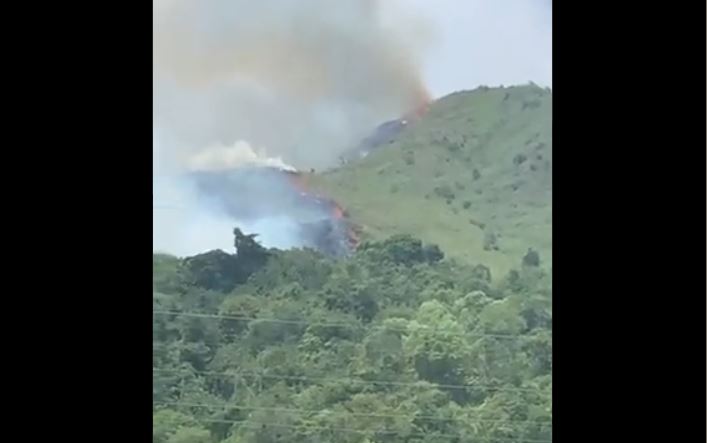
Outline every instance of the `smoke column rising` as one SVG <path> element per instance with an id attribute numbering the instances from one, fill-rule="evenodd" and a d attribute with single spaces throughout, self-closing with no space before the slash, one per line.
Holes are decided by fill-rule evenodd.
<path id="1" fill-rule="evenodd" d="M 380 20 L 377 1 L 349 0 L 157 0 L 154 28 L 155 105 L 157 126 L 175 137 L 181 156 L 215 143 L 231 144 L 240 139 L 266 148 L 271 155 L 279 156 L 299 168 L 319 168 L 333 165 L 342 151 L 382 121 L 399 115 L 427 101 L 427 91 L 422 83 L 415 48 L 420 46 L 420 37 L 412 38 L 413 29 L 406 35 L 404 26 L 394 28 Z"/>
<path id="2" fill-rule="evenodd" d="M 381 19 L 378 0 L 153 0 L 154 31 L 153 87 L 155 142 L 153 147 L 155 184 L 154 249 L 180 254 L 192 254 L 217 247 L 227 250 L 232 248 L 231 230 L 236 222 L 245 230 L 260 233 L 264 244 L 283 248 L 301 245 L 294 228 L 297 222 L 288 215 L 235 222 L 215 200 L 197 190 L 184 173 L 196 166 L 202 170 L 219 170 L 266 155 L 249 147 L 265 147 L 271 159 L 260 163 L 285 163 L 300 168 L 323 168 L 334 165 L 342 153 L 382 121 L 396 117 L 427 102 L 429 97 L 420 77 L 417 53 L 424 45 L 422 23 L 407 15 L 394 25 Z M 258 199 L 262 188 L 251 189 L 248 200 Z M 181 209 L 170 210 L 159 206 L 173 203 Z M 391 3 L 385 4 L 390 17 Z M 263 192 L 262 198 L 274 198 Z"/>

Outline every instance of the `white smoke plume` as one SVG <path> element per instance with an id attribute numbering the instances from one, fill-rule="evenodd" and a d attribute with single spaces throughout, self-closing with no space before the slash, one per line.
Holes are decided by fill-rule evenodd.
<path id="1" fill-rule="evenodd" d="M 181 212 L 156 209 L 154 224 L 155 248 L 181 254 L 199 252 L 222 244 L 230 247 L 234 221 L 193 187 L 181 174 L 195 170 L 220 170 L 247 165 L 272 166 L 287 170 L 332 167 L 343 153 L 382 121 L 397 117 L 428 102 L 428 95 L 419 74 L 418 51 L 424 46 L 423 23 L 404 13 L 400 22 L 382 19 L 378 0 L 153 0 L 153 89 L 155 138 L 154 175 L 163 178 L 154 199 L 158 208 L 164 193 L 181 194 Z M 250 221 L 264 242 L 280 248 L 299 244 L 289 226 L 297 223 L 286 218 Z M 257 197 L 260 189 L 252 189 L 250 198 Z M 386 3 L 386 13 L 391 17 L 390 3 Z"/>
<path id="2" fill-rule="evenodd" d="M 242 167 L 267 167 L 279 169 L 291 172 L 297 172 L 296 168 L 284 162 L 281 157 L 268 157 L 264 149 L 257 153 L 246 141 L 238 141 L 231 146 L 215 145 L 200 151 L 190 157 L 188 164 L 188 168 L 193 171 L 224 170 Z"/>
<path id="3" fill-rule="evenodd" d="M 155 0 L 154 37 L 154 67 L 156 123 L 161 130 L 169 131 L 177 144 L 170 149 L 193 151 L 217 143 L 229 145 L 241 139 L 266 148 L 272 155 L 279 156 L 300 169 L 333 166 L 343 149 L 381 122 L 402 114 L 428 101 L 427 92 L 421 80 L 416 49 L 422 46 L 419 37 L 412 34 L 419 28 L 411 17 L 404 16 L 411 29 L 407 34 L 404 26 L 393 27 L 380 18 L 377 0 Z"/>

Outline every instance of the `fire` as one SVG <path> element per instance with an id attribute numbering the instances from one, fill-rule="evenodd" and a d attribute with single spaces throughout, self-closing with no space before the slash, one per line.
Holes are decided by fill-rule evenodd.
<path id="1" fill-rule="evenodd" d="M 410 122 L 414 122 L 419 120 L 428 112 L 430 104 L 432 103 L 432 99 L 428 92 L 424 89 L 421 89 L 418 95 L 417 105 L 409 112 L 402 118 L 405 123 Z"/>
<path id="2" fill-rule="evenodd" d="M 421 119 L 427 112 L 429 109 L 429 102 L 428 102 L 419 106 L 413 111 L 413 115 L 415 120 Z"/>
<path id="3" fill-rule="evenodd" d="M 301 174 L 302 173 L 285 171 L 288 172 L 288 177 L 290 182 L 295 189 L 299 191 L 301 195 L 309 194 L 305 176 Z"/>
<path id="4" fill-rule="evenodd" d="M 421 87 L 418 93 L 418 103 L 419 103 L 411 114 L 412 118 L 418 119 L 422 118 L 426 113 L 428 111 L 430 103 L 432 102 L 432 98 L 429 92 L 425 87 Z"/>
<path id="5" fill-rule="evenodd" d="M 343 207 L 333 200 L 321 195 L 317 193 L 312 193 L 308 186 L 306 176 L 298 172 L 288 171 L 283 171 L 287 173 L 291 185 L 303 196 L 309 196 L 320 201 L 325 202 L 331 206 L 331 214 L 333 219 L 346 222 L 347 235 L 349 246 L 352 250 L 356 249 L 360 243 L 359 235 L 351 224 L 347 220 L 348 216 L 347 212 Z"/>
<path id="6" fill-rule="evenodd" d="M 329 212 L 332 220 L 338 221 L 339 227 L 343 227 L 350 250 L 356 250 L 361 243 L 359 227 L 356 226 L 349 220 L 347 211 L 340 205 L 332 199 L 315 192 L 311 191 L 307 180 L 308 176 L 298 171 L 293 168 L 288 170 L 280 168 L 281 172 L 285 173 L 290 184 L 305 200 L 312 200 Z M 424 88 L 420 88 L 416 101 L 417 105 L 413 109 L 400 119 L 386 123 L 379 128 L 390 131 L 390 126 L 392 123 L 394 132 L 400 130 L 400 124 L 405 125 L 419 121 L 428 111 L 432 100 L 429 94 Z"/>

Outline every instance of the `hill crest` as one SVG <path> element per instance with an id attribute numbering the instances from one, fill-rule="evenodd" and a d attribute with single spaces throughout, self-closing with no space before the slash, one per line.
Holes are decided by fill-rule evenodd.
<path id="1" fill-rule="evenodd" d="M 437 243 L 453 257 L 475 263 L 489 263 L 495 275 L 503 274 L 517 265 L 529 248 L 539 251 L 544 266 L 551 267 L 552 135 L 552 94 L 550 90 L 531 84 L 511 87 L 480 87 L 470 91 L 455 92 L 432 102 L 427 112 L 420 120 L 406 125 L 381 146 L 365 155 L 353 158 L 338 168 L 312 175 L 309 180 L 312 186 L 332 197 L 347 209 L 353 221 L 361 226 L 363 239 L 380 239 L 399 233 L 415 235 L 427 242 Z"/>

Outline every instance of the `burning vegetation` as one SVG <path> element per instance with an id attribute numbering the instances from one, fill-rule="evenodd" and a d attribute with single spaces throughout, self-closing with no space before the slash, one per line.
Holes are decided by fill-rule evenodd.
<path id="1" fill-rule="evenodd" d="M 186 242 L 193 249 L 214 248 L 212 243 L 201 245 L 200 237 L 226 237 L 224 226 L 232 224 L 259 235 L 265 245 L 281 248 L 310 247 L 334 256 L 346 255 L 359 245 L 358 235 L 344 208 L 334 201 L 311 191 L 301 170 L 334 168 L 339 160 L 359 157 L 391 142 L 405 127 L 423 114 L 430 99 L 419 68 L 419 51 L 423 46 L 416 22 L 409 16 L 401 27 L 386 25 L 385 15 L 395 12 L 380 0 L 299 0 L 295 2 L 278 2 L 277 9 L 267 2 L 174 0 L 155 3 L 153 21 L 154 125 L 161 141 L 153 151 L 156 161 L 170 178 L 170 196 L 183 202 L 183 216 L 169 215 L 157 218 L 152 231 L 159 233 L 166 250 L 181 249 Z M 381 126 L 351 153 L 347 150 L 378 123 L 411 109 L 415 111 Z"/>
<path id="2" fill-rule="evenodd" d="M 300 247 L 309 247 L 331 256 L 346 256 L 360 245 L 359 228 L 352 222 L 346 209 L 332 199 L 311 190 L 307 181 L 307 176 L 278 158 L 269 158 L 261 152 L 256 154 L 246 142 L 238 142 L 235 146 L 209 150 L 197 157 L 196 168 L 190 175 L 199 193 L 205 198 L 210 200 L 235 222 L 273 219 L 286 220 L 292 234 L 297 239 L 293 243 Z M 402 131 L 419 120 L 427 110 L 429 106 L 425 103 L 401 118 L 383 123 L 352 152 L 349 157 L 363 157 L 395 140 Z"/>
<path id="3" fill-rule="evenodd" d="M 269 167 L 242 167 L 232 169 L 194 172 L 189 177 L 196 185 L 198 193 L 209 198 L 228 216 L 236 222 L 273 219 L 287 220 L 291 230 L 291 235 L 296 236 L 298 245 L 311 248 L 332 256 L 346 256 L 358 246 L 358 236 L 344 209 L 333 200 L 309 191 L 304 177 L 300 172 Z"/>
<path id="4" fill-rule="evenodd" d="M 341 161 L 344 163 L 356 158 L 362 158 L 368 156 L 372 151 L 391 143 L 396 140 L 400 133 L 405 130 L 408 126 L 417 122 L 425 115 L 428 110 L 430 101 L 426 94 L 423 101 L 412 111 L 400 118 L 386 122 L 378 126 L 373 133 L 364 139 L 356 148 L 342 156 Z"/>
<path id="5" fill-rule="evenodd" d="M 299 192 L 304 206 L 316 206 L 322 209 L 322 213 L 329 216 L 318 221 L 303 224 L 304 236 L 310 239 L 315 249 L 330 255 L 338 256 L 345 255 L 357 248 L 359 243 L 358 234 L 345 209 L 338 203 L 332 199 L 311 192 L 307 185 L 305 176 L 298 172 L 284 171 L 289 176 L 294 189 Z"/>

